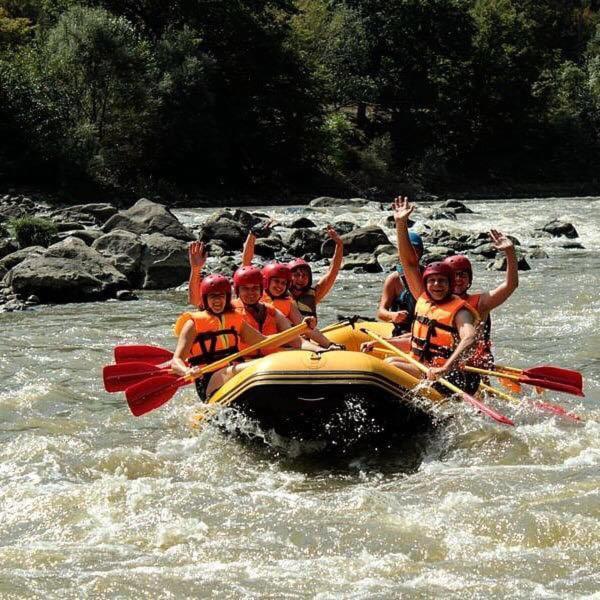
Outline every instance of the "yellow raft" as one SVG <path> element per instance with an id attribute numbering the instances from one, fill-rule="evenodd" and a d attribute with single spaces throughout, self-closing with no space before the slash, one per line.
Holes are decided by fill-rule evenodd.
<path id="1" fill-rule="evenodd" d="M 431 404 L 443 400 L 437 392 L 429 388 L 419 390 L 419 397 L 410 391 L 420 382 L 416 378 L 372 355 L 359 352 L 360 344 L 370 338 L 359 329 L 366 328 L 386 337 L 391 334 L 391 324 L 373 322 L 362 322 L 324 331 L 329 339 L 346 347 L 346 351 L 327 351 L 318 353 L 298 350 L 278 352 L 257 360 L 221 387 L 211 398 L 209 404 L 231 407 L 259 422 L 262 429 L 273 430 L 283 436 L 309 440 L 330 440 L 355 433 L 362 439 L 371 435 L 387 437 L 398 434 L 402 436 L 430 427 L 433 419 Z"/>

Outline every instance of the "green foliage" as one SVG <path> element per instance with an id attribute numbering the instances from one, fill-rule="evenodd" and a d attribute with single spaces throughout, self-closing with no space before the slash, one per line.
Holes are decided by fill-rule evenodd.
<path id="1" fill-rule="evenodd" d="M 57 232 L 57 227 L 52 221 L 45 219 L 26 216 L 21 218 L 13 219 L 8 223 L 9 227 L 14 231 L 14 234 L 21 248 L 37 245 L 47 247 L 52 243 L 53 237 Z"/>

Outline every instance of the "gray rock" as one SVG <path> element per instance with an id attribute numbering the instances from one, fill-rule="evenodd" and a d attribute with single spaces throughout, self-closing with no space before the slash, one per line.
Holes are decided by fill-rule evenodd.
<path id="1" fill-rule="evenodd" d="M 316 224 L 311 220 L 305 217 L 301 217 L 296 219 L 286 226 L 293 229 L 303 228 L 307 228 L 316 227 Z"/>
<path id="2" fill-rule="evenodd" d="M 0 240 L 0 259 L 1 259 L 19 250 L 19 246 L 16 240 L 12 238 L 5 238 Z"/>
<path id="3" fill-rule="evenodd" d="M 315 208 L 341 207 L 352 208 L 361 208 L 368 204 L 369 200 L 359 199 L 345 199 L 329 197 L 320 197 L 313 200 L 309 203 L 309 206 Z"/>
<path id="4" fill-rule="evenodd" d="M 141 262 L 141 266 L 144 276 L 142 287 L 146 289 L 164 289 L 177 286 L 187 280 L 189 276 L 188 247 L 185 242 L 157 233 L 141 236 L 144 247 Z"/>
<path id="5" fill-rule="evenodd" d="M 53 302 L 58 303 L 97 300 L 113 297 L 116 292 L 127 286 L 127 279 L 112 264 L 96 251 L 86 246 L 82 240 L 71 237 L 48 248 L 43 255 L 24 260 L 11 269 L 5 277 L 4 282 L 11 286 L 13 291 L 24 296 L 35 295 L 43 302 Z"/>
<path id="6" fill-rule="evenodd" d="M 387 254 L 386 253 L 377 255 L 377 260 L 380 265 L 386 270 L 394 270 L 399 262 L 397 255 Z"/>
<path id="7" fill-rule="evenodd" d="M 464 203 L 457 200 L 449 199 L 439 205 L 439 209 L 443 210 L 447 209 L 451 209 L 455 214 L 473 214 L 474 211 L 467 207 Z"/>
<path id="8" fill-rule="evenodd" d="M 332 224 L 334 228 L 339 235 L 343 235 L 349 233 L 354 230 L 358 227 L 355 223 L 348 221 L 337 221 Z"/>
<path id="9" fill-rule="evenodd" d="M 31 246 L 26 248 L 16 251 L 4 257 L 0 261 L 0 272 L 3 270 L 8 271 L 21 262 L 29 258 L 41 256 L 45 253 L 46 249 L 41 246 Z"/>
<path id="10" fill-rule="evenodd" d="M 120 301 L 132 301 L 137 300 L 139 299 L 137 295 L 133 292 L 130 290 L 121 290 L 116 293 L 116 299 Z"/>
<path id="11" fill-rule="evenodd" d="M 549 233 L 554 237 L 566 237 L 572 239 L 579 237 L 578 232 L 572 224 L 558 219 L 554 219 L 542 227 L 542 231 Z"/>
<path id="12" fill-rule="evenodd" d="M 35 305 L 40 304 L 40 300 L 39 300 L 38 296 L 32 294 L 27 298 L 26 303 L 29 305 Z"/>
<path id="13" fill-rule="evenodd" d="M 379 246 L 375 249 L 374 254 L 377 258 L 378 257 L 383 254 L 392 255 L 396 257 L 397 255 L 397 249 L 394 245 L 387 243 L 389 244 L 383 244 Z"/>
<path id="14" fill-rule="evenodd" d="M 129 284 L 135 287 L 139 287 L 143 283 L 145 271 L 142 268 L 142 256 L 144 252 L 145 245 L 140 236 L 128 231 L 120 230 L 115 230 L 106 234 L 99 238 L 92 244 L 92 248 L 98 252 L 108 260 L 113 266 L 127 277 Z"/>
<path id="15" fill-rule="evenodd" d="M 140 199 L 129 210 L 121 211 L 114 215 L 102 226 L 102 230 L 107 233 L 116 229 L 120 229 L 139 234 L 151 234 L 156 233 L 186 241 L 193 241 L 194 237 L 190 231 L 182 225 L 174 215 L 163 205 L 144 199 Z"/>
<path id="16" fill-rule="evenodd" d="M 75 205 L 56 210 L 52 213 L 53 217 L 59 218 L 64 221 L 88 222 L 99 226 L 105 223 L 107 220 L 118 212 L 116 207 L 109 203 L 93 203 L 89 204 Z"/>
<path id="17" fill-rule="evenodd" d="M 326 234 L 324 232 L 320 232 L 309 229 L 295 229 L 290 237 L 288 251 L 293 256 L 302 256 L 309 253 L 320 253 Z"/>
<path id="18" fill-rule="evenodd" d="M 429 219 L 434 220 L 451 220 L 456 221 L 457 219 L 456 213 L 451 209 L 447 208 L 443 210 L 437 209 L 432 211 L 428 216 Z"/>
<path id="19" fill-rule="evenodd" d="M 239 224 L 232 220 L 225 218 L 204 223 L 200 230 L 198 237 L 200 241 L 208 242 L 221 241 L 226 249 L 233 250 L 241 250 L 244 242 L 247 236 L 247 232 Z"/>
<path id="20" fill-rule="evenodd" d="M 379 273 L 383 271 L 382 267 L 375 256 L 371 254 L 351 254 L 346 257 L 342 266 L 342 270 L 353 270 L 360 269 L 364 272 L 369 273 Z"/>
<path id="21" fill-rule="evenodd" d="M 384 231 L 379 227 L 375 226 L 366 226 L 368 227 L 359 228 L 341 236 L 344 246 L 344 254 L 356 253 L 373 252 L 379 245 L 387 245 L 390 243 L 388 238 Z M 323 245 L 321 249 L 321 255 L 328 257 L 334 256 L 335 243 L 330 238 Z"/>
<path id="22" fill-rule="evenodd" d="M 507 260 L 505 254 L 501 254 L 497 256 L 496 260 L 488 264 L 487 268 L 488 270 L 505 271 L 507 270 Z M 520 256 L 518 259 L 518 271 L 527 271 L 531 270 L 531 267 L 524 256 Z"/>
<path id="23" fill-rule="evenodd" d="M 86 243 L 86 245 L 91 246 L 95 240 L 99 239 L 103 234 L 102 230 L 96 229 L 87 228 L 80 230 L 70 232 L 71 236 L 80 239 Z"/>
<path id="24" fill-rule="evenodd" d="M 472 255 L 480 256 L 486 258 L 493 258 L 496 256 L 497 252 L 493 245 L 490 243 L 484 243 L 471 250 Z"/>
<path id="25" fill-rule="evenodd" d="M 84 230 L 84 226 L 79 223 L 75 222 L 59 222 L 53 221 L 59 233 L 69 231 Z"/>
<path id="26" fill-rule="evenodd" d="M 274 258 L 277 253 L 281 251 L 283 245 L 280 239 L 274 238 L 261 238 L 256 240 L 255 247 L 255 254 L 264 258 L 270 259 Z"/>
<path id="27" fill-rule="evenodd" d="M 549 258 L 549 256 L 546 252 L 546 251 L 541 248 L 533 248 L 529 253 L 529 258 L 534 259 L 545 259 Z"/>
<path id="28" fill-rule="evenodd" d="M 561 244 L 561 247 L 565 249 L 585 249 L 585 248 L 581 243 L 577 242 L 566 242 L 568 243 Z"/>

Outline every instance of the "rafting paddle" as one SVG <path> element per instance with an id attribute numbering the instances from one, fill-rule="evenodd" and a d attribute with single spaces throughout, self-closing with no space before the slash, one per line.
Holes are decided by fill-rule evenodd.
<path id="1" fill-rule="evenodd" d="M 556 367 L 550 366 L 535 367 L 530 369 L 522 370 L 520 374 L 494 371 L 476 368 L 476 367 L 467 366 L 463 368 L 467 371 L 498 378 L 512 380 L 522 384 L 531 385 L 536 387 L 558 391 L 579 396 L 584 396 L 582 388 L 582 379 L 581 374 L 574 371 L 570 371 Z M 565 375 L 565 372 L 570 373 L 570 375 Z"/>
<path id="2" fill-rule="evenodd" d="M 124 391 L 132 385 L 150 377 L 166 374 L 169 374 L 170 370 L 169 365 L 161 366 L 145 362 L 122 362 L 122 363 L 107 365 L 103 368 L 103 379 L 105 390 L 111 393 Z"/>
<path id="3" fill-rule="evenodd" d="M 444 378 L 441 377 L 436 380 L 454 393 L 459 394 L 464 401 L 470 404 L 494 420 L 505 425 L 514 426 L 514 422 L 504 415 L 493 410 L 472 396 L 468 394 Z M 408 354 L 400 350 L 378 335 L 361 327 L 361 331 L 372 338 L 377 341 L 386 348 L 390 350 L 417 368 L 424 373 L 427 373 L 428 368 Z"/>
<path id="4" fill-rule="evenodd" d="M 153 376 L 128 387 L 125 391 L 128 404 L 131 411 L 135 416 L 140 416 L 159 407 L 171 399 L 179 387 L 187 385 L 205 374 L 219 370 L 233 361 L 253 353 L 265 347 L 276 347 L 284 344 L 305 332 L 310 327 L 303 321 L 302 323 L 285 331 L 271 336 L 243 350 L 208 365 L 200 369 L 195 373 L 181 377 L 169 374 Z"/>
<path id="5" fill-rule="evenodd" d="M 170 360 L 174 354 L 170 351 L 161 347 L 146 345 L 123 345 L 114 347 L 114 355 L 116 363 L 131 362 L 144 362 L 157 365 Z"/>

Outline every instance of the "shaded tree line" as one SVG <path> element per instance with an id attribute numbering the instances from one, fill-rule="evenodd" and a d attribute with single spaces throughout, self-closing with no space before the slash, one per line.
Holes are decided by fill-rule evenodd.
<path id="1" fill-rule="evenodd" d="M 184 189 L 307 189 L 319 182 L 363 193 L 369 190 L 392 190 L 406 180 L 433 189 L 461 182 L 595 180 L 600 164 L 600 2 L 593 0 L 221 0 L 0 0 L 0 177 L 6 180 L 139 192 Z"/>

